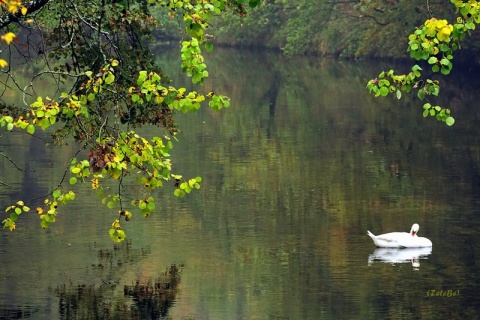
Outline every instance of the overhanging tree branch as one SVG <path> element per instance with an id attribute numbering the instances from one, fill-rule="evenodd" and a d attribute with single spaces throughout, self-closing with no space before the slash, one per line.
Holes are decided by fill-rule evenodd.
<path id="1" fill-rule="evenodd" d="M 245 15 L 246 7 L 235 0 L 203 0 L 193 7 L 190 1 L 159 0 L 138 2 L 130 6 L 131 1 L 85 0 L 66 0 L 61 1 L 35 0 L 19 4 L 19 12 L 0 14 L 0 29 L 13 23 L 23 30 L 30 29 L 31 38 L 23 36 L 15 39 L 12 31 L 5 32 L 2 39 L 9 45 L 16 48 L 19 53 L 10 51 L 9 61 L 3 91 L 11 90 L 24 95 L 24 106 L 18 107 L 15 103 L 0 105 L 0 126 L 10 132 L 15 129 L 33 136 L 37 129 L 48 130 L 55 144 L 60 145 L 74 141 L 81 144 L 86 152 L 77 153 L 67 165 L 63 178 L 37 209 L 41 227 L 46 228 L 56 220 L 59 207 L 75 199 L 74 185 L 91 182 L 91 189 L 96 191 L 102 202 L 108 209 L 119 208 L 120 216 L 111 224 L 110 237 L 116 243 L 126 238 L 119 219 L 131 220 L 132 214 L 127 205 L 145 217 L 155 211 L 155 199 L 151 192 L 167 183 L 175 184 L 174 196 L 182 197 L 200 187 L 201 177 L 186 179 L 172 169 L 170 153 L 178 131 L 174 116 L 176 111 L 193 112 L 206 103 L 215 110 L 230 106 L 229 98 L 211 92 L 203 94 L 176 87 L 163 70 L 147 44 L 153 29 L 162 26 L 162 21 L 178 17 L 185 22 L 185 37 L 181 44 L 182 70 L 191 78 L 194 84 L 202 83 L 208 75 L 202 54 L 203 48 L 211 52 L 213 45 L 206 31 L 213 17 L 232 11 L 239 16 Z M 19 214 L 30 210 L 21 200 L 6 208 L 14 212 L 2 222 L 5 227 L 14 231 Z M 146 190 L 129 203 L 124 201 L 126 188 L 123 182 L 130 176 L 135 176 L 137 183 Z M 34 71 L 30 81 L 23 79 L 16 71 L 20 64 L 12 62 L 19 57 Z M 45 79 L 54 79 L 55 87 L 46 92 L 37 92 L 34 83 Z M 154 126 L 164 130 L 159 133 L 141 133 L 134 130 L 145 126 Z M 112 190 L 106 182 L 111 179 L 118 181 L 118 190 Z M 255 6 L 259 1 L 251 0 L 248 5 Z M 70 174 L 67 186 L 66 175 Z M 25 95 L 30 93 L 33 99 Z"/>

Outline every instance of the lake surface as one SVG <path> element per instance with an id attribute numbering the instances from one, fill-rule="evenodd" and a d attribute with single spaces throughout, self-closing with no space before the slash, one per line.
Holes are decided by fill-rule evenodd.
<path id="1" fill-rule="evenodd" d="M 348 62 L 306 57 L 288 58 L 276 54 L 223 49 L 210 56 L 210 76 L 204 88 L 231 96 L 231 108 L 216 113 L 206 107 L 194 114 L 179 115 L 178 121 L 183 132 L 171 155 L 177 171 L 187 176 L 203 176 L 201 189 L 183 199 L 176 199 L 168 186 L 158 192 L 158 211 L 146 219 L 134 214 L 133 222 L 123 223 L 129 241 L 115 246 L 108 237 L 108 230 L 117 213 L 103 206 L 98 198 L 87 190 L 77 189 L 77 202 L 62 209 L 57 222 L 47 230 L 42 230 L 35 212 L 21 215 L 16 232 L 0 231 L 0 319 L 451 319 L 480 317 L 480 238 L 480 142 L 479 81 L 474 73 L 454 71 L 451 78 L 443 80 L 441 104 L 452 108 L 457 123 L 452 127 L 422 117 L 422 103 L 415 99 L 373 98 L 365 91 L 366 82 L 381 71 L 382 63 Z M 21 168 L 36 172 L 21 173 L 6 158 L 0 158 L 2 172 L 0 202 L 5 207 L 21 199 L 41 198 L 28 203 L 34 209 L 61 178 L 75 146 L 45 149 L 41 141 L 22 134 L 9 134 L 1 137 L 1 149 Z M 419 236 L 428 237 L 434 244 L 431 252 L 402 250 L 378 251 L 365 232 L 409 231 L 413 222 L 420 225 Z M 170 294 L 129 290 L 168 281 Z M 172 60 L 172 78 L 185 81 L 177 72 L 180 62 Z M 144 192 L 132 185 L 131 193 Z"/>

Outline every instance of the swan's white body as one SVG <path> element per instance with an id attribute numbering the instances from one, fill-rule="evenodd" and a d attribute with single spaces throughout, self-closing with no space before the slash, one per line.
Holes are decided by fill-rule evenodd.
<path id="1" fill-rule="evenodd" d="M 432 247 L 432 242 L 428 239 L 424 237 L 418 237 L 417 233 L 419 229 L 419 224 L 414 224 L 411 229 L 410 233 L 402 232 L 394 232 L 383 234 L 376 236 L 369 231 L 366 232 L 370 236 L 377 247 L 386 248 L 411 248 L 428 247 Z"/>

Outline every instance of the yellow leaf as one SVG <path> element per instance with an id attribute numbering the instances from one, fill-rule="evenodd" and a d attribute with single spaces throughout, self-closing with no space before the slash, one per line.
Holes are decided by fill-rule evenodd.
<path id="1" fill-rule="evenodd" d="M 21 10 L 22 15 L 26 15 L 28 9 L 26 7 L 22 7 Z"/>
<path id="2" fill-rule="evenodd" d="M 443 27 L 440 32 L 446 35 L 447 36 L 449 36 L 453 30 L 453 26 L 451 25 L 446 25 L 448 26 Z"/>
<path id="3" fill-rule="evenodd" d="M 4 68 L 8 65 L 7 61 L 6 61 L 2 59 L 0 59 L 0 68 Z"/>
<path id="4" fill-rule="evenodd" d="M 18 5 L 12 1 L 10 1 L 10 3 L 8 5 L 8 11 L 11 13 L 16 13 L 18 10 Z"/>
<path id="5" fill-rule="evenodd" d="M 13 32 L 9 32 L 1 36 L 1 39 L 5 41 L 8 45 L 12 42 L 15 37 L 15 34 Z"/>
<path id="6" fill-rule="evenodd" d="M 447 20 L 438 20 L 436 24 L 436 26 L 438 29 L 442 29 L 444 27 L 448 24 Z"/>

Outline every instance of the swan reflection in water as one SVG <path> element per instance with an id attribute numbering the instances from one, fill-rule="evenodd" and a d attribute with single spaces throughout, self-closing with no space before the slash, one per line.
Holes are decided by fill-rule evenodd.
<path id="1" fill-rule="evenodd" d="M 420 268 L 420 259 L 428 259 L 428 255 L 430 255 L 432 251 L 432 247 L 426 247 L 422 248 L 406 248 L 402 249 L 392 248 L 377 248 L 373 253 L 369 255 L 368 260 L 368 266 L 376 262 L 380 262 L 392 264 L 405 263 L 411 262 L 414 268 Z"/>

